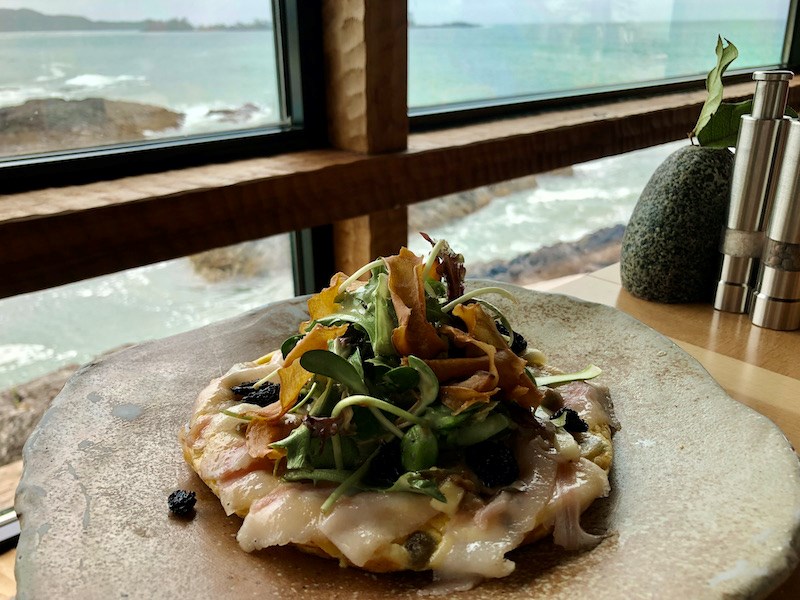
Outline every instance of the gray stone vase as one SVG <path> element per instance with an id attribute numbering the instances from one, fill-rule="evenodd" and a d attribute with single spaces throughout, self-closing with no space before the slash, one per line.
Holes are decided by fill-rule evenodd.
<path id="1" fill-rule="evenodd" d="M 646 300 L 668 303 L 711 302 L 719 273 L 721 257 L 719 247 L 727 210 L 730 180 L 733 166 L 733 155 L 729 150 L 688 145 L 670 155 L 656 170 L 641 194 L 623 236 L 621 251 L 621 278 L 623 287 L 633 295 Z"/>

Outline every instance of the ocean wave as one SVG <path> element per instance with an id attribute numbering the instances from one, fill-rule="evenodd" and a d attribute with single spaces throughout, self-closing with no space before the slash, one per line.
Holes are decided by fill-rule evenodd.
<path id="1" fill-rule="evenodd" d="M 0 88 L 0 107 L 13 106 L 24 104 L 28 100 L 38 98 L 49 98 L 58 96 L 52 92 L 42 87 L 7 87 L 5 88 Z"/>
<path id="2" fill-rule="evenodd" d="M 63 79 L 66 75 L 65 69 L 68 65 L 61 63 L 52 63 L 43 67 L 48 71 L 48 75 L 41 75 L 35 78 L 35 82 L 43 83 Z"/>
<path id="3" fill-rule="evenodd" d="M 63 85 L 74 88 L 83 88 L 100 89 L 112 86 L 119 83 L 128 82 L 145 82 L 146 78 L 143 76 L 125 75 L 111 76 L 96 74 L 82 74 L 65 81 Z"/>
<path id="4" fill-rule="evenodd" d="M 637 192 L 629 187 L 624 186 L 613 188 L 604 189 L 593 186 L 591 187 L 578 187 L 569 189 L 557 190 L 539 188 L 533 191 L 528 197 L 527 202 L 532 205 L 559 202 L 584 202 L 588 200 L 616 200 L 623 199 Z"/>
<path id="5" fill-rule="evenodd" d="M 178 130 L 171 132 L 144 132 L 149 137 L 164 137 L 165 134 L 172 133 L 180 135 L 193 135 L 267 126 L 275 122 L 273 111 L 270 107 L 251 102 L 246 102 L 238 106 L 233 106 L 219 102 L 190 105 L 182 105 L 170 108 L 184 115 L 183 124 Z"/>

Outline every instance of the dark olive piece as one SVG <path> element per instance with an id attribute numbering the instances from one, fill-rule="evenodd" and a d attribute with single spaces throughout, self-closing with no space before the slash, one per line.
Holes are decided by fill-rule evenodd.
<path id="1" fill-rule="evenodd" d="M 515 354 L 520 355 L 527 349 L 527 340 L 522 335 L 515 331 L 513 334 L 510 348 Z M 498 320 L 495 324 L 500 334 L 507 336 L 510 335 L 508 329 L 501 323 Z"/>
<path id="2" fill-rule="evenodd" d="M 190 515 L 193 511 L 196 501 L 196 495 L 194 491 L 187 491 L 179 489 L 171 493 L 168 498 L 168 508 L 174 515 L 182 517 Z"/>
<path id="3" fill-rule="evenodd" d="M 580 433 L 588 431 L 588 424 L 579 417 L 578 413 L 574 410 L 569 408 L 563 407 L 556 412 L 551 416 L 551 420 L 558 420 L 562 415 L 566 414 L 566 418 L 564 426 L 563 426 L 566 431 L 573 433 Z"/>
<path id="4" fill-rule="evenodd" d="M 245 383 L 231 387 L 231 391 L 235 394 L 241 396 L 241 401 L 264 407 L 279 400 L 280 392 L 280 385 L 272 382 L 266 382 L 257 388 L 253 387 L 256 382 Z"/>
<path id="5" fill-rule="evenodd" d="M 519 478 L 519 466 L 511 448 L 504 441 L 494 438 L 482 442 L 466 448 L 465 457 L 467 465 L 474 473 L 484 486 L 491 488 L 509 485 Z"/>
<path id="6" fill-rule="evenodd" d="M 400 440 L 396 438 L 389 442 L 382 444 L 377 454 L 372 460 L 364 481 L 368 485 L 381 488 L 391 487 L 396 481 L 405 471 L 402 464 Z"/>

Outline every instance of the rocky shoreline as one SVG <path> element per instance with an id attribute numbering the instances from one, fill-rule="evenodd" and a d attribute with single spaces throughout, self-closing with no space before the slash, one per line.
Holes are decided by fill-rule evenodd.
<path id="1" fill-rule="evenodd" d="M 7 156 L 72 149 L 145 140 L 151 132 L 162 132 L 177 129 L 183 124 L 184 115 L 158 106 L 96 98 L 88 98 L 81 100 L 66 100 L 58 98 L 31 99 L 20 105 L 0 108 L 0 145 Z"/>

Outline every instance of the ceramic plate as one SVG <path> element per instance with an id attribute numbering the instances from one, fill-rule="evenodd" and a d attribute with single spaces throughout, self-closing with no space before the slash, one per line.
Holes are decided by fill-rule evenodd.
<path id="1" fill-rule="evenodd" d="M 295 300 L 273 305 L 189 333 L 132 347 L 83 368 L 67 384 L 25 447 L 25 469 L 16 504 L 23 528 L 17 555 L 18 598 L 304 598 L 411 598 L 430 581 L 430 574 L 375 575 L 338 567 L 337 563 L 282 548 L 247 555 L 234 540 L 241 520 L 225 516 L 217 500 L 184 463 L 176 436 L 201 388 L 236 362 L 253 359 L 278 346 L 304 317 L 304 301 Z M 576 371 L 591 361 L 604 369 L 601 379 L 611 390 L 621 428 L 614 440 L 616 452 L 610 497 L 594 505 L 583 521 L 609 533 L 602 545 L 587 553 L 566 553 L 545 541 L 512 554 L 518 569 L 507 579 L 488 581 L 458 598 L 626 598 L 726 598 L 763 596 L 793 570 L 799 544 L 800 464 L 784 436 L 769 420 L 729 398 L 696 361 L 664 337 L 613 308 L 561 296 L 511 288 L 521 300 L 515 305 L 503 304 L 513 324 L 557 366 Z M 169 517 L 166 498 L 176 488 L 197 490 L 196 518 L 186 523 Z"/>

